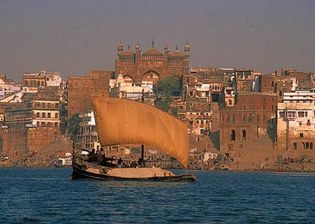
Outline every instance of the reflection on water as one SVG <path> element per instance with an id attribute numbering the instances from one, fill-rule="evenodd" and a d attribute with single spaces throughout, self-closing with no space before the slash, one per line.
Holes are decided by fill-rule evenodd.
<path id="1" fill-rule="evenodd" d="M 195 171 L 198 178 L 196 183 L 172 183 L 152 182 L 110 181 L 106 182 L 85 180 L 72 180 L 68 178 L 71 173 L 71 169 L 0 169 L 0 223 L 91 223 L 175 223 L 277 223 L 315 223 L 315 203 L 313 199 L 315 192 L 315 175 L 302 173 L 242 173 Z"/>

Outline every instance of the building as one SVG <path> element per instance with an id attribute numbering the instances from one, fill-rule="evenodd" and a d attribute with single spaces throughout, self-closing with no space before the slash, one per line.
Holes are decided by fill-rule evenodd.
<path id="1" fill-rule="evenodd" d="M 77 139 L 77 143 L 79 148 L 83 150 L 90 151 L 94 150 L 92 149 L 99 150 L 101 146 L 99 141 L 98 139 L 98 135 L 96 129 L 96 125 L 95 121 L 94 112 L 92 111 L 88 111 L 88 112 L 80 114 L 79 117 L 81 118 L 81 122 L 79 124 L 79 129 Z"/>
<path id="2" fill-rule="evenodd" d="M 186 44 L 183 51 L 179 51 L 177 46 L 176 50 L 171 52 L 168 46 L 169 45 L 165 45 L 163 54 L 154 47 L 154 41 L 152 41 L 152 46 L 153 47 L 142 53 L 140 46 L 137 42 L 135 49 L 135 52 L 129 49 L 129 45 L 127 50 L 124 50 L 124 46 L 121 42 L 117 46 L 117 58 L 115 62 L 115 75 L 122 74 L 125 80 L 132 82 L 153 81 L 154 83 L 161 79 L 170 76 L 182 76 L 189 73 L 189 62 L 190 46 Z"/>
<path id="3" fill-rule="evenodd" d="M 0 100 L 1 100 L 13 94 L 17 93 L 21 91 L 21 85 L 11 80 L 6 78 L 6 75 L 2 74 L 0 74 Z"/>
<path id="4" fill-rule="evenodd" d="M 37 73 L 24 73 L 23 76 L 22 86 L 24 94 L 25 93 L 37 93 L 39 88 L 42 88 L 48 86 L 53 86 L 60 87 L 62 80 L 60 74 L 61 73 L 42 71 L 41 71 Z"/>
<path id="5" fill-rule="evenodd" d="M 295 150 L 310 150 L 314 149 L 315 145 L 315 91 L 296 91 L 294 92 L 285 92 L 283 95 L 283 102 L 278 103 L 277 119 L 277 145 L 278 149 Z"/>
<path id="6" fill-rule="evenodd" d="M 78 113 L 84 113 L 92 109 L 92 104 L 91 97 L 95 94 L 103 94 L 108 95 L 109 91 L 109 82 L 113 75 L 113 72 L 109 71 L 92 71 L 86 76 L 69 76 L 68 81 L 66 88 L 66 96 L 68 115 L 68 119 L 72 118 L 72 116 Z"/>
<path id="7" fill-rule="evenodd" d="M 275 138 L 276 122 L 275 122 L 277 102 L 277 98 L 275 94 L 271 94 L 251 92 L 238 93 L 236 96 L 231 90 L 231 93 L 226 101 L 225 107 L 220 106 L 220 150 L 225 151 L 229 151 L 241 148 L 246 144 L 254 141 L 262 136 L 268 135 Z"/>
<path id="8" fill-rule="evenodd" d="M 9 158 L 13 158 L 17 159 L 19 157 L 27 151 L 27 133 L 28 127 L 32 126 L 32 107 L 30 103 L 26 103 L 22 102 L 23 103 L 1 103 L 1 107 L 4 112 L 4 122 L 2 121 L 2 125 L 0 131 L 0 144 L 1 152 L 8 156 Z"/>
<path id="9" fill-rule="evenodd" d="M 54 128 L 59 129 L 60 125 L 60 116 L 61 100 L 61 96 L 62 94 L 59 87 L 53 86 L 49 86 L 51 87 L 41 88 L 39 89 L 37 94 L 34 98 L 32 102 L 32 115 L 33 113 L 32 126 L 35 127 L 50 128 Z"/>
<path id="10" fill-rule="evenodd" d="M 290 69 L 283 69 L 279 72 L 275 70 L 275 73 L 263 75 L 261 77 L 261 92 L 272 93 L 276 93 L 278 97 L 278 102 L 282 102 L 283 100 L 283 93 L 286 92 L 294 91 L 299 90 L 309 90 L 313 88 L 313 78 L 314 78 L 312 73 L 298 72 L 294 70 Z"/>
<path id="11" fill-rule="evenodd" d="M 121 98 L 129 99 L 139 101 L 145 101 L 152 105 L 154 105 L 153 89 L 153 82 L 151 81 L 143 81 L 140 83 L 136 83 L 128 81 L 124 79 L 122 74 L 119 74 L 116 79 L 111 79 L 110 82 L 110 95 L 115 96 Z"/>

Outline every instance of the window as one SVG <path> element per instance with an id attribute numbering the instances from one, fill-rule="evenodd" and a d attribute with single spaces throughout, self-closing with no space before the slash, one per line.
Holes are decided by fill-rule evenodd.
<path id="1" fill-rule="evenodd" d="M 58 113 L 55 113 L 55 118 L 58 118 Z"/>
<path id="2" fill-rule="evenodd" d="M 46 126 L 45 122 L 42 122 L 41 126 L 44 127 Z"/>
<path id="3" fill-rule="evenodd" d="M 38 120 L 37 122 L 37 127 L 41 126 L 40 125 L 40 122 Z"/>
<path id="4" fill-rule="evenodd" d="M 302 133 L 300 133 L 300 138 L 303 138 L 304 136 L 304 134 Z"/>
<path id="5" fill-rule="evenodd" d="M 303 111 L 299 111 L 298 113 L 298 117 L 304 117 L 304 112 Z"/>
<path id="6" fill-rule="evenodd" d="M 226 115 L 226 123 L 229 123 L 230 120 L 229 115 Z"/>
<path id="7" fill-rule="evenodd" d="M 236 137 L 235 132 L 235 130 L 231 130 L 230 139 L 231 141 L 235 141 Z"/>
<path id="8" fill-rule="evenodd" d="M 51 103 L 48 103 L 47 106 L 49 108 L 51 108 Z"/>
<path id="9" fill-rule="evenodd" d="M 46 115 L 44 111 L 42 114 L 42 118 L 46 118 Z"/>
<path id="10" fill-rule="evenodd" d="M 48 118 L 51 118 L 51 114 L 50 111 L 47 115 Z"/>
<path id="11" fill-rule="evenodd" d="M 59 108 L 59 104 L 57 102 L 55 105 L 55 108 Z"/>
<path id="12" fill-rule="evenodd" d="M 288 111 L 287 113 L 287 117 L 291 118 L 295 118 L 296 114 L 295 111 Z"/>
<path id="13" fill-rule="evenodd" d="M 248 117 L 248 122 L 250 123 L 252 120 L 252 115 L 249 114 Z"/>
<path id="14" fill-rule="evenodd" d="M 38 111 L 36 114 L 37 119 L 38 118 L 40 117 L 40 113 Z"/>
<path id="15" fill-rule="evenodd" d="M 310 120 L 307 121 L 307 126 L 310 126 L 311 124 Z"/>
<path id="16" fill-rule="evenodd" d="M 232 115 L 232 123 L 235 123 L 235 115 Z"/>
<path id="17" fill-rule="evenodd" d="M 47 125 L 47 127 L 51 127 L 51 122 L 48 122 Z"/>
<path id="18" fill-rule="evenodd" d="M 42 103 L 42 108 L 46 108 L 46 103 Z"/>
<path id="19" fill-rule="evenodd" d="M 246 130 L 242 130 L 242 140 L 245 141 L 246 141 Z"/>

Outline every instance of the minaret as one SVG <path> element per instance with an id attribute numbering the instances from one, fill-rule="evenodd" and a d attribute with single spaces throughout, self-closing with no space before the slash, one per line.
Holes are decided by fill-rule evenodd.
<path id="1" fill-rule="evenodd" d="M 167 43 L 166 43 L 164 47 L 164 56 L 168 56 L 169 52 L 170 51 Z"/>
<path id="2" fill-rule="evenodd" d="M 154 39 L 152 37 L 152 48 L 154 48 Z"/>
<path id="3" fill-rule="evenodd" d="M 117 45 L 117 50 L 118 54 L 122 52 L 123 52 L 124 48 L 124 46 L 120 40 L 119 43 Z"/>
<path id="4" fill-rule="evenodd" d="M 135 47 L 136 53 L 136 59 L 140 59 L 141 57 L 141 49 L 139 43 L 137 42 Z"/>
<path id="5" fill-rule="evenodd" d="M 190 45 L 187 43 L 189 42 L 187 42 L 184 48 L 185 56 L 189 56 L 190 52 Z"/>
<path id="6" fill-rule="evenodd" d="M 188 41 L 184 47 L 184 52 L 185 58 L 184 62 L 185 66 L 185 72 L 188 73 L 189 73 L 189 65 L 190 49 L 190 45 L 188 43 Z"/>

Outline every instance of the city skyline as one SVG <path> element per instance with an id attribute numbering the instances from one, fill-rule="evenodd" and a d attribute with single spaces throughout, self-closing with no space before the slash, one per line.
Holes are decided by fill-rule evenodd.
<path id="1" fill-rule="evenodd" d="M 285 67 L 293 67 L 299 70 L 309 72 L 315 71 L 313 56 L 315 52 L 315 30 L 313 26 L 315 3 L 311 1 L 249 1 L 245 0 L 227 1 L 139 1 L 49 1 L 0 1 L 0 27 L 2 31 L 0 38 L 0 72 L 15 80 L 20 80 L 23 72 L 35 72 L 43 69 L 60 72 L 64 78 L 74 74 L 82 75 L 87 73 L 91 70 L 114 70 L 114 58 L 116 58 L 116 44 L 120 41 L 134 49 L 135 43 L 139 42 L 143 50 L 150 48 L 153 37 L 156 49 L 162 51 L 166 42 L 173 51 L 177 44 L 181 50 L 187 41 L 191 46 L 190 66 L 240 67 L 253 68 L 266 73 Z"/>

